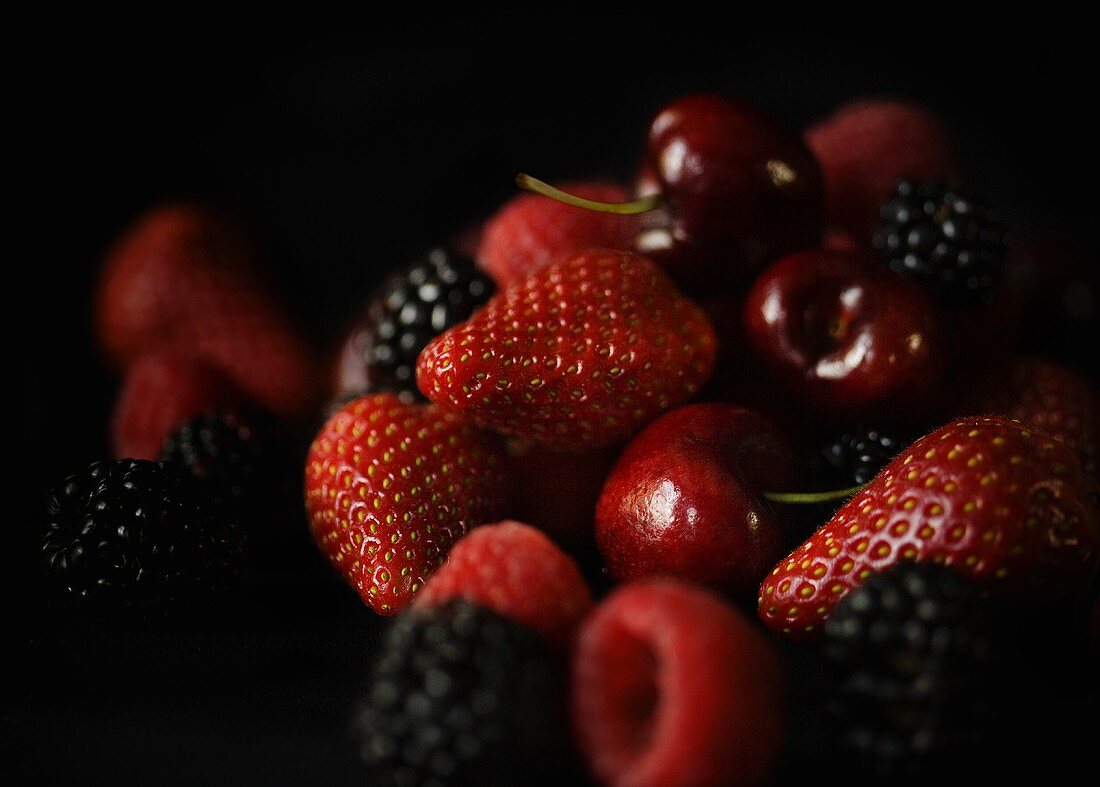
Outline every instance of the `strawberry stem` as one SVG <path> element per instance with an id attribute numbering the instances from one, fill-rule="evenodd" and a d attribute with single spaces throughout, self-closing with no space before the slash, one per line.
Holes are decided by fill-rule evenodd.
<path id="1" fill-rule="evenodd" d="M 830 490 L 819 492 L 780 492 L 764 491 L 763 495 L 765 499 L 773 502 L 785 504 L 813 504 L 832 501 L 849 497 L 861 491 L 867 484 L 865 484 L 838 490 Z"/>
<path id="2" fill-rule="evenodd" d="M 545 182 L 524 173 L 519 173 L 515 179 L 516 184 L 522 189 L 551 198 L 566 204 L 592 211 L 621 215 L 634 215 L 649 212 L 661 207 L 664 203 L 663 197 L 658 193 L 627 202 L 615 203 L 592 200 L 577 196 L 561 190 Z"/>

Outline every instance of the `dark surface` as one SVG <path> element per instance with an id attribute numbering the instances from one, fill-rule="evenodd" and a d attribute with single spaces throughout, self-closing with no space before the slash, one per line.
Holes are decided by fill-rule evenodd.
<path id="1" fill-rule="evenodd" d="M 310 43 L 197 19 L 135 34 L 52 31 L 18 73 L 15 116 L 30 145 L 18 153 L 33 169 L 14 230 L 31 241 L 30 255 L 9 257 L 9 266 L 28 266 L 27 307 L 14 333 L 22 407 L 16 426 L 14 544 L 6 550 L 4 614 L 16 666 L 6 672 L 0 715 L 0 759 L 6 782 L 154 784 L 363 784 L 347 733 L 351 698 L 382 624 L 327 571 L 304 536 L 253 557 L 241 590 L 161 618 L 113 620 L 63 614 L 42 601 L 32 577 L 32 533 L 48 486 L 105 452 L 106 419 L 116 383 L 100 364 L 89 339 L 89 306 L 95 271 L 107 244 L 139 211 L 168 197 L 210 199 L 242 217 L 267 249 L 271 274 L 315 340 L 329 346 L 375 282 L 390 268 L 479 218 L 513 193 L 512 175 L 522 169 L 550 179 L 599 174 L 630 176 L 649 117 L 664 100 L 690 90 L 721 89 L 801 126 L 855 95 L 890 93 L 912 96 L 943 112 L 957 133 L 969 183 L 1002 210 L 1010 226 L 1061 231 L 1095 254 L 1093 185 L 1096 181 L 1090 47 L 1065 22 L 1003 34 L 951 28 L 867 37 L 796 34 L 781 26 L 574 19 L 567 24 L 496 17 L 467 32 L 434 20 L 429 28 L 372 26 Z M 814 694 L 814 661 L 791 649 L 796 698 Z M 815 720 L 797 709 L 792 721 L 804 740 L 815 741 Z"/>

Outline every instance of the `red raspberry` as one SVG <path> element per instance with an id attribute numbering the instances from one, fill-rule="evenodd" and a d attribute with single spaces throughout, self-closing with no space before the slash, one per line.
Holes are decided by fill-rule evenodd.
<path id="1" fill-rule="evenodd" d="M 670 579 L 624 585 L 610 595 L 580 627 L 573 657 L 572 718 L 583 756 L 600 782 L 616 787 L 643 787 L 665 785 L 754 785 L 767 781 L 778 753 L 782 732 L 780 678 L 776 659 L 763 639 L 744 617 L 704 590 Z"/>
<path id="2" fill-rule="evenodd" d="M 538 270 L 558 255 L 594 247 L 630 249 L 639 230 L 641 220 L 637 217 L 600 213 L 564 204 L 540 195 L 524 194 L 511 200 L 486 224 L 477 255 L 478 261 L 501 287 Z M 629 199 L 625 190 L 616 185 L 596 181 L 564 185 L 564 190 L 583 198 L 608 202 L 621 202 Z"/>
<path id="3" fill-rule="evenodd" d="M 112 449 L 115 458 L 156 460 L 160 454 L 163 442 L 184 421 L 208 411 L 236 408 L 245 402 L 245 396 L 217 369 L 200 360 L 167 353 L 145 355 L 131 365 L 116 399 L 111 428 Z"/>
<path id="4" fill-rule="evenodd" d="M 453 546 L 446 561 L 429 580 L 414 603 L 419 606 L 438 604 L 457 598 L 484 606 L 537 630 L 556 643 L 566 645 L 574 629 L 592 605 L 590 592 L 573 560 L 564 553 L 545 535 L 531 526 L 513 521 L 505 521 L 497 524 L 477 527 Z"/>
<path id="5" fill-rule="evenodd" d="M 804 134 L 805 142 L 818 158 L 825 178 L 827 215 L 831 222 L 851 232 L 858 238 L 869 238 L 877 221 L 879 208 L 902 178 L 926 181 L 948 181 L 957 174 L 958 168 L 953 144 L 941 120 L 924 108 L 905 102 L 886 100 L 864 100 L 843 106 L 830 117 L 809 128 Z"/>

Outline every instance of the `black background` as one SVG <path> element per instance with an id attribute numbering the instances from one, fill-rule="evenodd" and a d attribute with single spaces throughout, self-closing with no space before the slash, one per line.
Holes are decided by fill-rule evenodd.
<path id="1" fill-rule="evenodd" d="M 628 179 L 641 150 L 646 121 L 663 101 L 687 91 L 718 90 L 755 103 L 800 128 L 853 96 L 890 94 L 916 98 L 945 115 L 956 133 L 970 186 L 992 197 L 1015 228 L 1057 231 L 1095 254 L 1094 60 L 1069 21 L 1004 32 L 950 25 L 864 27 L 865 33 L 795 32 L 778 23 L 710 24 L 682 9 L 655 20 L 493 18 L 458 26 L 433 18 L 422 25 L 331 25 L 341 35 L 273 34 L 193 20 L 130 33 L 83 30 L 44 36 L 18 73 L 16 124 L 28 137 L 17 158 L 30 169 L 12 233 L 28 243 L 7 264 L 23 283 L 8 289 L 22 398 L 15 434 L 17 522 L 21 536 L 33 527 L 45 488 L 105 452 L 106 421 L 116 383 L 101 365 L 90 340 L 90 295 L 105 246 L 142 210 L 168 198 L 197 197 L 223 206 L 243 220 L 265 248 L 271 276 L 320 348 L 330 346 L 375 280 L 414 253 L 478 221 L 514 192 L 512 176 L 521 169 L 552 179 L 603 175 Z M 12 630 L 17 652 L 27 663 L 5 681 L 4 755 L 19 776 L 121 783 L 362 783 L 345 729 L 351 694 L 378 626 L 356 599 L 329 576 L 304 540 L 302 554 L 251 567 L 243 588 L 213 609 L 183 610 L 166 619 L 113 621 L 44 618 L 22 586 L 5 593 L 11 620 L 32 618 Z M 7 578 L 22 582 L 31 565 L 26 551 L 9 552 Z"/>

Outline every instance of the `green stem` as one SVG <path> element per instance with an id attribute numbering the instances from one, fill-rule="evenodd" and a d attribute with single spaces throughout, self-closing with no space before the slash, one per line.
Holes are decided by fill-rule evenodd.
<path id="1" fill-rule="evenodd" d="M 763 492 L 764 498 L 773 502 L 785 504 L 814 504 L 847 498 L 861 491 L 866 484 L 839 490 L 831 490 L 819 492 L 775 492 L 767 491 Z"/>
<path id="2" fill-rule="evenodd" d="M 654 194 L 631 201 L 620 203 L 603 202 L 580 197 L 561 190 L 545 182 L 521 172 L 516 177 L 515 182 L 522 189 L 551 198 L 563 203 L 592 211 L 622 215 L 634 215 L 649 212 L 661 207 L 665 202 L 660 194 Z"/>

